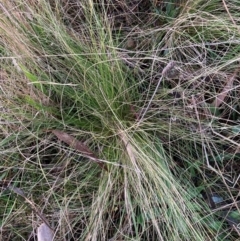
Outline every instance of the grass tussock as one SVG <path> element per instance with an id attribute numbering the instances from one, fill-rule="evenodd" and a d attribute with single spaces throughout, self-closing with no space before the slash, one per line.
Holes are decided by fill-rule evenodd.
<path id="1" fill-rule="evenodd" d="M 7 1 L 0 2 L 0 52 L 1 58 L 0 113 L 0 184 L 1 188 L 0 205 L 0 235 L 2 240 L 36 240 L 36 229 L 44 222 L 54 231 L 54 240 L 106 240 L 110 241 L 131 240 L 193 240 L 198 241 L 215 240 L 230 241 L 239 239 L 239 172 L 238 162 L 240 157 L 239 135 L 240 131 L 239 78 L 239 4 L 235 1 L 170 1 L 117 1 L 113 0 L 53 1 Z"/>

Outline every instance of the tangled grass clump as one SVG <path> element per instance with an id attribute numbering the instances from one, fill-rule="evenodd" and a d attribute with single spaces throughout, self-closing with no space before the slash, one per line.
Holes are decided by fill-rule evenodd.
<path id="1" fill-rule="evenodd" d="M 43 222 L 54 230 L 54 240 L 166 240 L 227 241 L 236 240 L 239 235 L 239 171 L 238 163 L 240 155 L 239 140 L 240 127 L 239 120 L 240 107 L 239 100 L 239 27 L 238 4 L 233 1 L 192 1 L 188 0 L 163 2 L 146 0 L 138 1 L 93 0 L 29 1 L 3 1 L 0 5 L 0 44 L 1 61 L 0 130 L 0 151 L 1 155 L 0 174 L 1 196 L 1 236 L 3 240 L 35 240 L 37 227 Z"/>

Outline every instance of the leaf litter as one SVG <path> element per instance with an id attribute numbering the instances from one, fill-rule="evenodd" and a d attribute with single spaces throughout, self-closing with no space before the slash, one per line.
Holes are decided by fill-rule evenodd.
<path id="1" fill-rule="evenodd" d="M 104 163 L 82 142 L 77 140 L 77 139 L 72 136 L 71 135 L 59 130 L 51 130 L 52 133 L 61 141 L 62 141 L 67 144 L 71 147 L 73 148 L 84 156 L 88 158 L 92 161 L 97 163 L 100 167 L 106 171 L 108 171 L 108 168 L 107 168 L 105 163 Z"/>

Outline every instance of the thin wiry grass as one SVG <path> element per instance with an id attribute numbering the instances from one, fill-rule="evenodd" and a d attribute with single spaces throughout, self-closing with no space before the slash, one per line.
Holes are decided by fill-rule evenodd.
<path id="1" fill-rule="evenodd" d="M 234 240 L 237 234 L 230 232 L 226 222 L 218 221 L 204 199 L 202 192 L 211 188 L 217 193 L 223 188 L 224 197 L 236 201 L 238 194 L 229 183 L 229 163 L 237 154 L 239 136 L 232 133 L 239 115 L 237 97 L 239 90 L 238 72 L 232 82 L 232 88 L 227 90 L 229 97 L 223 99 L 221 105 L 216 105 L 216 97 L 223 96 L 222 92 L 239 61 L 237 42 L 232 36 L 239 36 L 238 28 L 218 1 L 183 1 L 181 10 L 172 12 L 172 3 L 167 6 L 166 19 L 159 27 L 155 24 L 161 10 L 155 3 L 147 4 L 148 10 L 152 8 L 159 11 L 149 14 L 149 23 L 127 31 L 121 26 L 112 31 L 114 24 L 107 14 L 112 5 L 90 1 L 77 1 L 72 9 L 72 1 L 54 2 L 50 5 L 47 1 L 26 3 L 20 1 L 4 1 L 1 5 L 1 21 L 3 62 L 2 109 L 1 119 L 4 123 L 1 128 L 1 179 L 3 188 L 1 201 L 2 237 L 6 240 L 27 240 L 34 237 L 34 230 L 42 219 L 31 206 L 23 204 L 23 199 L 6 187 L 10 185 L 24 191 L 26 196 L 54 227 L 56 240 L 215 240 Z M 67 146 L 48 131 L 54 128 L 70 134 L 86 144 L 108 167 L 108 171 L 104 171 L 95 163 L 78 153 L 71 145 Z M 160 83 L 162 70 L 172 61 L 174 65 L 165 73 Z M 132 27 L 139 12 L 134 12 L 128 23 Z M 131 46 L 126 42 L 130 37 L 134 43 L 131 51 L 124 48 Z M 130 7 L 127 3 L 118 7 L 126 10 Z M 232 157 L 223 162 L 226 153 Z M 71 17 L 77 12 L 76 19 Z"/>

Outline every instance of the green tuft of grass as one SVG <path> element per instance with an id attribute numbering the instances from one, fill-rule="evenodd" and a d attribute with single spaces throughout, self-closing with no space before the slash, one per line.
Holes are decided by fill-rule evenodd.
<path id="1" fill-rule="evenodd" d="M 239 235 L 238 225 L 239 215 L 239 170 L 238 166 L 239 152 L 239 56 L 238 49 L 239 27 L 238 4 L 234 1 L 227 3 L 214 0 L 204 1 L 141 1 L 137 2 L 93 1 L 28 1 L 4 1 L 0 5 L 0 52 L 1 56 L 0 117 L 0 151 L 1 155 L 0 172 L 1 195 L 0 199 L 1 235 L 4 240 L 31 240 L 36 238 L 36 229 L 44 221 L 54 230 L 55 240 L 199 240 L 236 240 Z"/>

